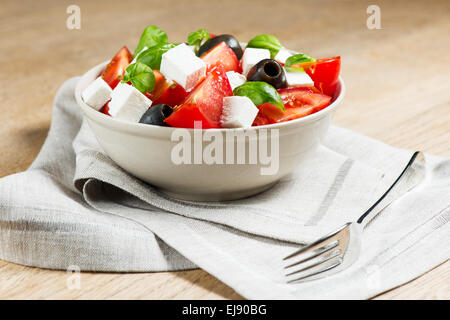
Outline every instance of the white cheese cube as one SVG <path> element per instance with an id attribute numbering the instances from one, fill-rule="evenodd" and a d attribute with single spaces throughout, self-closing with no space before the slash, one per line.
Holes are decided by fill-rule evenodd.
<path id="1" fill-rule="evenodd" d="M 187 91 L 189 91 L 205 76 L 206 70 L 206 65 L 204 61 L 197 57 L 194 53 L 186 44 L 182 43 L 163 54 L 161 63 L 160 72 L 164 75 L 166 79 L 175 81 Z"/>
<path id="2" fill-rule="evenodd" d="M 123 120 L 134 122 L 138 122 L 144 113 L 152 105 L 152 101 L 134 87 L 128 84 L 120 82 L 117 86 L 113 91 L 111 95 L 111 100 L 109 103 L 109 112 L 112 117 L 117 118 Z"/>
<path id="3" fill-rule="evenodd" d="M 112 91 L 111 87 L 100 77 L 99 77 L 91 83 L 88 87 L 84 89 L 82 93 L 82 97 L 85 103 L 97 111 L 101 109 L 106 103 L 110 98 Z"/>
<path id="4" fill-rule="evenodd" d="M 251 68 L 255 65 L 260 61 L 264 59 L 269 59 L 270 57 L 270 51 L 266 49 L 254 48 L 246 48 L 242 57 L 242 64 L 243 74 L 246 76 Z"/>
<path id="5" fill-rule="evenodd" d="M 303 71 L 286 71 L 285 69 L 286 79 L 289 87 L 297 86 L 297 87 L 301 86 L 306 87 L 314 86 L 314 82 L 313 81 L 307 73 Z"/>
<path id="6" fill-rule="evenodd" d="M 232 90 L 237 87 L 245 83 L 247 79 L 246 78 L 245 76 L 237 72 L 233 71 L 230 71 L 226 72 L 228 79 L 231 86 Z"/>
<path id="7" fill-rule="evenodd" d="M 277 54 L 274 58 L 276 60 L 284 64 L 288 58 L 292 56 L 293 54 L 288 50 L 284 48 L 282 48 Z"/>
<path id="8" fill-rule="evenodd" d="M 221 123 L 222 127 L 230 128 L 247 127 L 251 126 L 259 111 L 259 110 L 249 98 L 244 96 L 231 96 L 223 98 L 223 108 L 221 118 Z"/>
<path id="9" fill-rule="evenodd" d="M 137 59 L 141 53 L 148 49 L 148 47 L 144 46 L 142 50 L 138 52 L 131 62 L 130 65 L 136 62 Z"/>

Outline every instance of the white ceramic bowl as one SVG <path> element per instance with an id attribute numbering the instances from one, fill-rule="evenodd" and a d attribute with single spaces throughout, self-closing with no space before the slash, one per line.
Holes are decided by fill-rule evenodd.
<path id="1" fill-rule="evenodd" d="M 212 131 L 222 134 L 224 138 L 223 142 L 224 152 L 227 145 L 233 145 L 235 140 L 227 139 L 226 132 L 231 131 L 238 134 L 243 131 L 249 134 L 255 134 L 260 138 L 245 140 L 246 159 L 248 159 L 249 145 L 254 142 L 264 143 L 272 143 L 270 131 L 277 128 L 279 135 L 279 169 L 273 174 L 265 175 L 261 174 L 261 168 L 268 168 L 267 163 L 261 162 L 258 156 L 256 164 L 183 164 L 178 165 L 173 162 L 171 156 L 173 148 L 180 142 L 171 140 L 172 134 L 177 128 L 156 126 L 122 121 L 112 118 L 94 110 L 84 103 L 81 97 L 81 92 L 96 78 L 100 75 L 108 62 L 104 62 L 91 69 L 82 76 L 75 89 L 75 97 L 99 143 L 105 152 L 112 160 L 129 173 L 159 188 L 163 192 L 176 198 L 203 201 L 230 200 L 246 197 L 266 190 L 284 176 L 292 172 L 305 158 L 313 153 L 330 126 L 332 113 L 340 103 L 344 95 L 344 84 L 341 78 L 332 103 L 328 107 L 314 114 L 301 118 L 277 124 L 240 129 L 208 129 L 201 132 Z M 261 131 L 267 131 L 267 138 L 261 138 Z M 203 142 L 201 147 L 205 148 L 211 142 Z M 184 129 L 192 135 L 194 129 Z"/>

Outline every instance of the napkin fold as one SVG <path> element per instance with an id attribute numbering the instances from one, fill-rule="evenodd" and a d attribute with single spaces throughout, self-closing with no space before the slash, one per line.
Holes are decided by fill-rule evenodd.
<path id="1" fill-rule="evenodd" d="M 412 151 L 398 149 L 339 127 L 331 127 L 319 150 L 292 174 L 282 180 L 269 190 L 253 197 L 236 201 L 201 203 L 173 199 L 161 193 L 155 188 L 133 177 L 112 162 L 103 152 L 82 116 L 73 95 L 77 77 L 64 82 L 55 99 L 52 123 L 48 136 L 37 158 L 27 171 L 0 179 L 0 258 L 25 265 L 64 270 L 75 265 L 83 271 L 163 271 L 202 268 L 230 286 L 246 298 L 261 299 L 368 298 L 412 279 L 450 258 L 450 159 L 427 155 L 427 178 L 422 184 L 387 207 L 364 230 L 361 256 L 357 262 L 345 271 L 323 279 L 299 284 L 286 284 L 283 276 L 281 257 L 348 221 L 355 221 L 392 183 L 409 160 Z"/>

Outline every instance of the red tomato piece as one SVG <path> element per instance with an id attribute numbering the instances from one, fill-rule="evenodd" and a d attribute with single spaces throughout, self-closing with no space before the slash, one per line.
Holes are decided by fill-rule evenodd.
<path id="1" fill-rule="evenodd" d="M 165 77 L 157 70 L 153 70 L 155 77 L 155 87 L 153 91 L 144 93 L 149 99 L 153 101 L 152 105 L 161 104 L 166 104 L 173 107 L 182 103 L 186 97 L 187 93 L 184 88 L 179 85 L 175 83 L 171 85 L 167 82 Z"/>
<path id="2" fill-rule="evenodd" d="M 289 88 L 277 90 L 285 106 L 286 112 L 293 114 L 302 116 L 306 115 L 305 112 L 309 112 L 308 114 L 314 113 L 319 111 L 323 109 L 329 105 L 332 99 L 330 96 L 323 94 L 317 92 L 316 88 L 306 87 Z M 292 109 L 297 109 L 294 113 Z M 308 111 L 311 107 L 311 112 Z M 298 119 L 298 116 L 294 117 Z"/>
<path id="3" fill-rule="evenodd" d="M 300 106 L 296 107 L 285 108 L 285 112 L 276 106 L 268 103 L 258 106 L 259 112 L 257 118 L 259 117 L 258 121 L 253 125 L 260 125 L 277 123 L 291 120 L 303 117 L 309 115 L 313 113 L 313 107 L 309 105 Z"/>
<path id="4" fill-rule="evenodd" d="M 314 86 L 326 95 L 333 96 L 336 89 L 338 83 L 338 79 L 340 72 L 341 64 L 341 60 L 340 55 L 336 57 L 315 60 L 317 61 L 313 63 L 303 63 L 292 66 L 295 67 L 302 67 L 308 74 L 314 82 Z"/>
<path id="5" fill-rule="evenodd" d="M 319 93 L 317 89 L 313 87 L 293 87 L 291 88 L 279 89 L 278 92 L 285 106 L 285 108 L 289 108 L 307 105 L 311 105 L 315 108 L 315 112 L 320 110 L 329 105 L 331 97 L 327 95 Z"/>
<path id="6" fill-rule="evenodd" d="M 257 117 L 253 125 L 261 125 L 282 122 L 300 118 L 314 113 L 323 109 L 329 105 L 332 97 L 317 92 L 317 89 L 308 87 L 295 87 L 293 88 L 279 89 L 278 91 L 283 101 L 285 108 L 285 112 L 276 106 L 268 103 L 258 106 L 259 112 Z"/>
<path id="7" fill-rule="evenodd" d="M 158 99 L 167 89 L 169 86 L 164 76 L 157 70 L 153 70 L 153 71 L 155 78 L 155 85 L 154 89 L 150 92 L 145 92 L 144 95 L 146 95 L 150 100 L 154 101 Z"/>
<path id="8" fill-rule="evenodd" d="M 222 42 L 217 45 L 205 53 L 200 57 L 207 65 L 207 72 L 208 72 L 218 65 L 220 65 L 224 68 L 225 72 L 232 71 L 240 72 L 240 68 L 239 61 L 236 55 L 232 49 L 225 44 L 225 42 Z"/>
<path id="9" fill-rule="evenodd" d="M 261 113 L 263 112 L 259 112 L 256 117 L 252 125 L 253 126 L 259 126 L 266 125 L 274 123 L 273 121 L 272 121 L 263 114 Z"/>
<path id="10" fill-rule="evenodd" d="M 124 46 L 119 50 L 107 66 L 101 75 L 104 81 L 109 84 L 109 85 L 113 90 L 122 79 L 126 69 L 134 57 L 132 55 L 126 46 Z"/>
<path id="11" fill-rule="evenodd" d="M 104 115 L 112 116 L 109 113 L 109 100 L 100 110 L 100 112 L 106 114 Z"/>
<path id="12" fill-rule="evenodd" d="M 232 90 L 223 67 L 219 65 L 210 72 L 205 79 L 196 86 L 189 94 L 181 105 L 164 121 L 173 127 L 194 128 L 194 121 L 202 121 L 202 128 L 220 128 L 220 118 L 222 111 L 223 101 L 223 97 L 232 95 Z"/>
<path id="13" fill-rule="evenodd" d="M 174 107 L 181 104 L 185 99 L 187 95 L 187 93 L 184 89 L 184 88 L 179 85 L 175 83 L 169 86 L 169 85 L 166 81 L 167 85 L 167 86 L 163 93 L 155 100 L 153 102 L 154 105 L 159 104 L 166 104 L 172 107 Z"/>
<path id="14" fill-rule="evenodd" d="M 258 106 L 257 107 L 259 110 L 258 114 L 253 123 L 254 126 L 272 124 L 278 122 L 275 120 L 282 118 L 282 117 L 284 113 L 280 108 L 270 103 L 266 103 Z"/>

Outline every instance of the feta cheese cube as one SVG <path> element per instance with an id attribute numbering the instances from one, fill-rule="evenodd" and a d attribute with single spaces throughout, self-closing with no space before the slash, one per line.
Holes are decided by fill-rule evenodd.
<path id="1" fill-rule="evenodd" d="M 232 90 L 237 87 L 245 83 L 247 79 L 246 78 L 245 76 L 237 72 L 233 71 L 230 71 L 226 72 L 228 79 L 231 86 Z"/>
<path id="2" fill-rule="evenodd" d="M 205 76 L 206 70 L 206 65 L 204 61 L 197 57 L 194 53 L 186 44 L 182 43 L 163 54 L 161 63 L 160 72 L 164 75 L 166 79 L 175 81 L 187 91 L 189 91 Z"/>
<path id="3" fill-rule="evenodd" d="M 289 87 L 296 86 L 303 86 L 305 87 L 314 86 L 314 82 L 313 81 L 307 73 L 303 71 L 289 71 L 285 70 L 286 78 Z"/>
<path id="4" fill-rule="evenodd" d="M 264 59 L 269 59 L 270 57 L 270 51 L 266 49 L 254 48 L 246 48 L 242 57 L 242 64 L 243 74 L 246 76 L 251 68 L 255 65 L 260 61 Z"/>
<path id="5" fill-rule="evenodd" d="M 292 56 L 293 54 L 288 50 L 284 48 L 282 48 L 277 54 L 274 58 L 276 60 L 284 64 L 288 58 Z"/>
<path id="6" fill-rule="evenodd" d="M 221 123 L 222 127 L 230 128 L 247 127 L 251 126 L 259 111 L 259 110 L 249 98 L 244 96 L 231 96 L 223 98 L 223 108 L 221 118 Z"/>
<path id="7" fill-rule="evenodd" d="M 138 122 L 144 113 L 151 105 L 152 101 L 134 87 L 128 84 L 120 82 L 117 86 L 113 91 L 111 95 L 111 100 L 109 103 L 109 112 L 112 117 L 127 121 Z"/>
<path id="8" fill-rule="evenodd" d="M 131 62 L 130 64 L 131 64 L 135 63 L 137 59 L 141 53 L 148 49 L 147 45 L 146 47 L 145 45 L 142 50 L 138 52 Z"/>
<path id="9" fill-rule="evenodd" d="M 82 97 L 85 103 L 97 111 L 101 109 L 106 103 L 110 98 L 112 91 L 111 87 L 101 78 L 103 77 L 99 77 L 91 83 L 88 87 L 84 89 L 82 93 Z"/>

